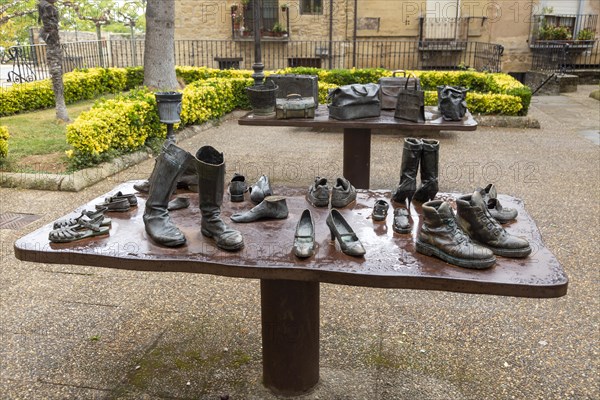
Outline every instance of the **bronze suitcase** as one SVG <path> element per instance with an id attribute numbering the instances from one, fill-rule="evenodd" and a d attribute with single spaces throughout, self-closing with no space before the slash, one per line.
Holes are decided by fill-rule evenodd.
<path id="1" fill-rule="evenodd" d="M 288 74 L 274 74 L 267 77 L 264 81 L 273 81 L 278 87 L 277 98 L 285 99 L 289 94 L 299 94 L 303 97 L 313 97 L 316 108 L 319 104 L 318 91 L 318 77 L 314 75 Z"/>
<path id="2" fill-rule="evenodd" d="M 299 94 L 290 94 L 284 99 L 276 99 L 276 119 L 305 118 L 314 118 L 315 114 L 315 103 L 313 97 L 303 97 Z"/>

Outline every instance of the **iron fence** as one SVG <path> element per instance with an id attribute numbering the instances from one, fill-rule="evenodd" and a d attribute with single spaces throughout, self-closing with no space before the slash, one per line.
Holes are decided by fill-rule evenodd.
<path id="1" fill-rule="evenodd" d="M 473 68 L 480 71 L 500 72 L 503 46 L 480 42 L 455 41 L 445 42 L 384 40 L 330 41 L 297 41 L 265 38 L 262 42 L 262 61 L 267 70 L 299 66 L 317 67 L 327 69 L 350 68 L 422 69 L 436 69 L 447 70 Z M 100 67 L 126 67 L 143 65 L 144 53 L 144 40 L 109 40 L 66 43 L 62 44 L 64 51 L 63 71 L 67 72 L 77 68 Z M 175 63 L 182 66 L 204 66 L 214 68 L 233 68 L 250 69 L 254 61 L 254 44 L 252 40 L 177 40 L 175 44 Z M 43 79 L 50 77 L 46 59 L 45 45 L 12 47 L 10 51 L 16 54 L 12 61 L 15 82 Z"/>
<path id="2" fill-rule="evenodd" d="M 594 41 L 587 46 L 576 45 L 560 42 L 553 42 L 549 41 L 543 45 L 539 45 L 532 49 L 532 70 L 538 71 L 559 72 L 564 73 L 578 70 L 593 69 L 600 69 L 600 46 L 598 41 Z"/>

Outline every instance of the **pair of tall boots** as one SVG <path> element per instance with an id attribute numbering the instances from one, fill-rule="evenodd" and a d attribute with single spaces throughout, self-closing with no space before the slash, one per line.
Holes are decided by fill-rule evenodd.
<path id="1" fill-rule="evenodd" d="M 169 247 L 176 247 L 187 243 L 184 235 L 172 221 L 168 212 L 169 200 L 181 175 L 192 168 L 196 170 L 201 216 L 201 232 L 204 236 L 215 239 L 217 247 L 230 251 L 240 250 L 244 245 L 243 238 L 239 231 L 229 228 L 222 220 L 220 215 L 224 192 L 225 180 L 225 165 L 222 153 L 210 146 L 204 146 L 199 149 L 195 157 L 188 152 L 180 148 L 173 143 L 167 143 L 158 157 L 150 179 L 149 195 L 143 217 L 146 231 L 152 240 L 159 244 Z"/>
<path id="2" fill-rule="evenodd" d="M 405 138 L 402 157 L 400 182 L 393 196 L 393 201 L 403 204 L 408 200 L 408 208 L 410 208 L 411 201 L 414 200 L 422 203 L 434 199 L 438 191 L 439 140 L 427 139 Z M 419 167 L 420 171 L 421 182 L 418 190 L 416 180 Z"/>
<path id="3" fill-rule="evenodd" d="M 401 166 L 400 181 L 392 198 L 396 202 L 401 204 L 402 206 L 394 210 L 394 219 L 393 228 L 396 233 L 410 233 L 412 229 L 410 217 L 410 204 L 413 199 L 420 202 L 424 202 L 434 199 L 438 191 L 439 140 L 427 139 L 405 138 L 402 156 Z M 417 190 L 417 175 L 420 166 L 421 180 L 419 188 Z"/>

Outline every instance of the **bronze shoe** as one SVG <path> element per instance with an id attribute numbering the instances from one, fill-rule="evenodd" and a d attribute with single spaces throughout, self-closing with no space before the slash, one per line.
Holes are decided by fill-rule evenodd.
<path id="1" fill-rule="evenodd" d="M 296 256 L 300 258 L 307 258 L 313 256 L 315 252 L 315 234 L 314 221 L 311 213 L 309 209 L 305 209 L 301 215 L 296 228 L 293 247 L 293 251 Z"/>
<path id="2" fill-rule="evenodd" d="M 288 210 L 285 197 L 281 196 L 268 196 L 259 204 L 250 210 L 242 213 L 233 214 L 230 218 L 235 222 L 241 223 L 252 222 L 261 219 L 285 219 L 288 215 Z"/>
<path id="3" fill-rule="evenodd" d="M 337 209 L 332 209 L 329 214 L 326 220 L 326 223 L 330 230 L 332 241 L 337 240 L 343 253 L 352 256 L 360 257 L 364 256 L 366 252 L 361 242 L 353 230 Z"/>

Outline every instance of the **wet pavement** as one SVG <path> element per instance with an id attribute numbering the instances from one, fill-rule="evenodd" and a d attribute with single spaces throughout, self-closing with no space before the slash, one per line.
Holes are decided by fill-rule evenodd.
<path id="1" fill-rule="evenodd" d="M 440 191 L 466 193 L 493 181 L 500 192 L 521 199 L 540 230 L 545 246 L 557 257 L 570 279 L 568 295 L 555 299 L 532 299 L 419 290 L 383 289 L 321 284 L 321 381 L 314 391 L 302 399 L 599 399 L 598 379 L 599 339 L 598 319 L 600 154 L 599 149 L 600 103 L 587 95 L 598 86 L 580 86 L 577 93 L 534 98 L 530 114 L 541 122 L 542 129 L 479 128 L 476 132 L 407 133 L 384 132 L 372 135 L 371 189 L 391 189 L 398 182 L 403 138 L 407 135 L 440 139 Z M 155 164 L 150 159 L 77 193 L 0 188 L 0 213 L 28 213 L 41 218 L 15 229 L 0 229 L 0 397 L 4 399 L 220 399 L 276 399 L 261 383 L 260 281 L 198 274 L 130 271 L 104 268 L 17 261 L 12 247 L 15 240 L 129 180 L 147 178 Z M 244 173 L 250 182 L 267 173 L 273 185 L 307 187 L 317 174 L 333 180 L 342 173 L 342 133 L 293 128 L 240 127 L 233 118 L 181 142 L 180 146 L 194 153 L 201 145 L 211 145 L 224 152 L 230 177 L 235 171 Z"/>

